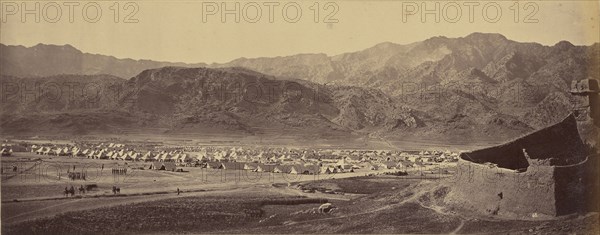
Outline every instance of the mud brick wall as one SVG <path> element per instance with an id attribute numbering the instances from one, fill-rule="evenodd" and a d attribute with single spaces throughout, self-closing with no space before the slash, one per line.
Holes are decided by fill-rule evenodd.
<path id="1" fill-rule="evenodd" d="M 579 134 L 575 117 L 571 114 L 560 122 L 504 144 L 470 152 L 461 153 L 457 168 L 457 175 L 454 180 L 453 199 L 460 202 L 466 206 L 479 211 L 492 214 L 510 214 L 524 216 L 546 215 L 555 216 L 568 214 L 590 208 L 593 202 L 597 202 L 598 188 L 597 157 L 585 156 L 588 154 Z M 494 163 L 495 165 L 483 163 Z"/>
<path id="2" fill-rule="evenodd" d="M 557 212 L 558 215 L 568 214 L 580 211 L 597 210 L 598 202 L 598 169 L 596 168 L 598 165 L 597 156 L 589 156 L 584 162 L 568 166 L 557 166 L 554 171 L 555 187 L 561 190 L 556 190 L 555 193 Z"/>
<path id="3" fill-rule="evenodd" d="M 460 171 L 454 181 L 454 186 L 452 192 L 454 200 L 466 207 L 483 213 L 503 215 L 530 217 L 536 213 L 541 216 L 544 215 L 553 216 L 557 215 L 554 176 L 554 167 L 550 166 L 539 166 L 531 167 L 525 172 L 518 173 L 512 170 L 497 168 L 491 168 L 485 165 L 468 162 L 469 161 L 459 160 L 457 171 Z"/>

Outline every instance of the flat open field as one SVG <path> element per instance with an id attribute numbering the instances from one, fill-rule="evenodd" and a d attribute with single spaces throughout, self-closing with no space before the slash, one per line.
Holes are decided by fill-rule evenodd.
<path id="1" fill-rule="evenodd" d="M 387 172 L 383 171 L 358 170 L 352 173 L 343 173 L 323 175 L 298 175 L 278 173 L 254 172 L 239 170 L 210 169 L 195 167 L 181 167 L 184 172 L 179 172 L 148 170 L 150 163 L 138 162 L 127 162 L 115 160 L 104 160 L 34 155 L 30 153 L 17 153 L 10 157 L 2 158 L 3 173 L 1 177 L 2 201 L 23 200 L 64 197 L 64 188 L 73 186 L 77 188 L 83 185 L 96 185 L 97 187 L 80 196 L 104 196 L 111 195 L 113 186 L 120 187 L 121 194 L 132 194 L 166 192 L 174 192 L 178 189 L 185 191 L 224 189 L 247 185 L 259 185 L 282 184 L 305 181 L 314 181 L 323 179 L 342 178 L 361 176 Z M 66 176 L 68 172 L 86 172 L 86 179 L 71 180 Z M 111 169 L 128 168 L 127 174 L 113 174 Z M 426 168 L 414 170 L 428 170 Z M 11 170 L 16 166 L 16 171 Z"/>
<path id="2" fill-rule="evenodd" d="M 2 208 L 3 234 L 79 234 L 168 233 L 298 233 L 478 233 L 501 232 L 514 234 L 565 233 L 598 234 L 598 213 L 592 213 L 585 215 L 562 217 L 550 220 L 517 221 L 471 215 L 463 213 L 455 214 L 432 207 L 427 195 L 419 189 L 435 186 L 437 182 L 417 179 L 394 181 L 392 176 L 376 176 L 326 180 L 310 183 L 316 186 L 339 190 L 339 194 L 313 193 L 303 193 L 296 185 L 282 186 L 277 185 L 240 187 L 235 189 L 192 192 L 136 196 L 108 197 L 3 203 Z M 352 194 L 366 182 L 373 182 L 382 187 L 378 190 L 368 190 L 361 194 Z M 330 213 L 318 213 L 317 208 L 324 202 L 332 203 L 335 207 Z M 39 215 L 25 220 L 31 214 Z"/>

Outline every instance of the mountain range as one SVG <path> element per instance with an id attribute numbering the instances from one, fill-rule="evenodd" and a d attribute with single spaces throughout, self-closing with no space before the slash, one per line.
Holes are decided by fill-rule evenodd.
<path id="1" fill-rule="evenodd" d="M 589 78 L 599 79 L 600 44 L 578 47 L 564 40 L 552 46 L 512 41 L 499 34 L 474 33 L 462 38 L 436 37 L 406 45 L 382 43 L 361 51 L 332 56 L 321 54 L 306 54 L 269 58 L 240 58 L 224 64 L 190 64 L 132 60 L 84 53 L 70 46 L 38 45 L 30 47 L 0 45 L 0 82 L 15 85 L 23 91 L 23 84 L 37 84 L 44 89 L 58 83 L 62 91 L 69 87 L 65 83 L 79 85 L 75 97 L 24 99 L 21 93 L 4 89 L 1 117 L 0 131 L 11 134 L 32 133 L 39 131 L 83 134 L 109 132 L 130 128 L 176 133 L 227 132 L 260 135 L 283 132 L 318 137 L 353 135 L 390 138 L 452 139 L 503 139 L 515 137 L 558 121 L 573 109 L 573 98 L 568 92 L 571 81 Z M 39 97 L 51 97 L 49 88 L 38 92 Z M 86 92 L 97 93 L 92 102 Z"/>

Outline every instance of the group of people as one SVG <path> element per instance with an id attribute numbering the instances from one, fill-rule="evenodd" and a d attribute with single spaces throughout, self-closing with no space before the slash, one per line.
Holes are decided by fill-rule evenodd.
<path id="1" fill-rule="evenodd" d="M 117 187 L 113 185 L 112 190 L 113 194 L 116 194 L 114 195 L 119 194 L 120 194 L 120 187 Z"/>
<path id="2" fill-rule="evenodd" d="M 66 197 L 70 196 L 69 195 L 72 197 L 74 196 L 76 192 L 74 186 L 72 185 L 71 184 L 70 188 L 66 186 L 64 189 L 65 198 Z M 112 190 L 112 191 L 114 195 L 119 194 L 120 194 L 120 187 L 113 185 Z M 85 194 L 86 192 L 86 187 L 85 187 L 82 185 L 80 185 L 79 189 L 78 187 L 79 194 Z M 181 191 L 182 192 L 178 187 L 177 189 L 177 195 L 180 195 Z"/>
<path id="3" fill-rule="evenodd" d="M 86 173 L 84 172 L 68 172 L 68 176 L 72 181 L 77 180 L 86 180 Z"/>
<path id="4" fill-rule="evenodd" d="M 18 168 L 16 165 L 12 165 L 11 168 L 13 172 L 17 172 Z M 0 169 L 2 174 L 4 174 L 4 167 L 1 167 Z"/>
<path id="5" fill-rule="evenodd" d="M 71 185 L 71 187 L 65 187 L 64 192 L 65 196 L 68 197 L 70 195 L 72 198 L 75 194 L 75 190 L 74 186 Z M 77 189 L 79 190 L 79 194 L 85 194 L 86 192 L 86 190 L 84 186 L 82 185 Z"/>
<path id="6" fill-rule="evenodd" d="M 75 196 L 76 190 L 74 186 L 72 184 L 70 187 L 66 186 L 63 193 L 65 194 L 65 197 L 69 197 L 69 194 L 71 197 Z M 85 185 L 80 185 L 80 187 L 78 189 L 80 195 L 86 193 L 86 191 L 90 190 L 94 187 L 96 187 L 95 185 L 91 185 L 83 186 Z M 120 187 L 114 186 L 113 185 L 112 190 L 113 194 L 120 194 Z"/>
<path id="7" fill-rule="evenodd" d="M 115 175 L 115 174 L 120 175 L 125 175 L 127 172 L 127 168 L 112 168 L 112 174 Z"/>

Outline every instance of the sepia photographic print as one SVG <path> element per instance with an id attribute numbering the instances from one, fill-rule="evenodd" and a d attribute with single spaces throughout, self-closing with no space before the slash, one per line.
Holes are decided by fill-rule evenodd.
<path id="1" fill-rule="evenodd" d="M 413 1 L 409 0 L 196 0 L 92 0 L 88 1 L 0 0 L 0 193 L 0 234 L 288 234 L 600 234 L 600 86 L 600 1 L 594 0 Z"/>

